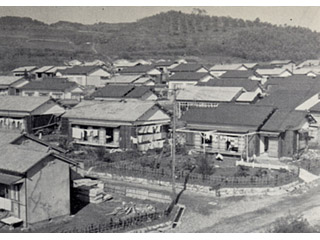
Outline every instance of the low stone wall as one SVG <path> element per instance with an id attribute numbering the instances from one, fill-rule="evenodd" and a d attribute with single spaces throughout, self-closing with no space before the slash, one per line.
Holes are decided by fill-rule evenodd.
<path id="1" fill-rule="evenodd" d="M 106 183 L 105 186 L 105 190 L 108 192 L 114 193 L 125 196 L 139 199 L 144 200 L 148 200 L 166 203 L 170 203 L 172 200 L 170 196 L 165 194 L 154 191 L 144 189 L 125 186 L 121 186 L 113 184 L 110 184 Z"/>
<path id="2" fill-rule="evenodd" d="M 206 186 L 191 184 L 187 184 L 187 191 L 195 192 L 213 196 L 222 197 L 238 196 L 271 195 L 278 195 L 283 194 L 292 190 L 295 186 L 299 184 L 299 181 L 294 181 L 292 183 L 280 186 L 275 187 L 247 188 L 226 188 L 214 189 L 210 186 Z M 166 188 L 171 190 L 171 182 L 132 177 L 116 175 L 116 174 L 105 173 L 91 172 L 89 176 L 105 179 L 144 185 L 146 186 L 151 185 L 162 186 Z M 115 192 L 120 194 L 125 192 L 126 196 L 138 198 L 143 199 L 148 199 L 158 201 L 167 200 L 171 197 L 165 197 L 155 194 L 151 193 L 147 190 L 128 188 L 128 191 L 123 189 L 125 188 L 124 186 L 122 190 L 116 190 L 117 186 L 112 186 L 115 190 Z M 176 183 L 176 190 L 179 191 L 183 189 L 183 183 Z"/>

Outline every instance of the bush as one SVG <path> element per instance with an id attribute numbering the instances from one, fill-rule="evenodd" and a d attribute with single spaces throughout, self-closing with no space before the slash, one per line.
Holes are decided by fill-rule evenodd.
<path id="1" fill-rule="evenodd" d="M 215 172 L 215 168 L 210 164 L 206 155 L 198 155 L 200 156 L 196 157 L 197 170 L 201 175 L 202 173 L 203 178 L 205 178 L 205 176 L 211 175 Z"/>
<path id="2" fill-rule="evenodd" d="M 245 177 L 250 176 L 249 170 L 250 171 L 249 167 L 243 166 L 238 166 L 237 171 L 234 175 L 236 177 Z"/>
<path id="3" fill-rule="evenodd" d="M 290 214 L 288 216 L 277 219 L 273 225 L 267 232 L 274 233 L 316 233 L 320 231 L 314 227 L 310 225 L 308 221 L 300 216 L 294 216 Z"/>

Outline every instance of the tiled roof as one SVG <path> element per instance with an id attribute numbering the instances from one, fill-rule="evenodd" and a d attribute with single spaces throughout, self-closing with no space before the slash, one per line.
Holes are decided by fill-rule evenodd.
<path id="1" fill-rule="evenodd" d="M 98 66 L 75 66 L 71 68 L 67 68 L 63 70 L 60 70 L 60 72 L 64 75 L 87 75 L 99 68 Z"/>
<path id="2" fill-rule="evenodd" d="M 258 74 L 253 71 L 247 70 L 249 71 L 235 70 L 229 70 L 227 71 L 219 77 L 222 78 L 245 78 L 249 79 L 247 78 L 254 76 L 259 76 L 259 74 Z"/>
<path id="3" fill-rule="evenodd" d="M 222 71 L 233 70 L 237 70 L 243 66 L 245 65 L 243 64 L 219 64 L 212 66 L 210 69 L 210 71 Z"/>
<path id="4" fill-rule="evenodd" d="M 277 108 L 290 111 L 291 110 L 293 110 L 304 102 L 308 99 L 313 96 L 317 93 L 317 91 L 309 90 L 278 90 L 273 92 L 269 95 L 262 99 L 257 103 L 257 105 L 261 105 L 277 107 Z"/>
<path id="5" fill-rule="evenodd" d="M 147 86 L 137 86 L 139 87 L 134 87 L 134 89 L 129 92 L 125 97 L 128 98 L 140 98 L 144 95 L 149 92 L 151 92 L 151 88 Z"/>
<path id="6" fill-rule="evenodd" d="M 85 119 L 93 120 L 112 121 L 119 121 L 132 122 L 136 121 L 144 114 L 153 107 L 156 105 L 152 102 L 140 101 L 82 101 L 76 106 L 72 109 L 67 111 L 64 117 L 68 118 Z"/>
<path id="7" fill-rule="evenodd" d="M 63 92 L 67 90 L 76 88 L 78 86 L 75 82 L 71 82 L 66 78 L 49 78 L 41 80 L 29 82 L 29 83 L 25 85 L 20 88 L 22 90 L 41 90 L 54 91 L 58 91 Z"/>
<path id="8" fill-rule="evenodd" d="M 236 100 L 238 102 L 252 102 L 256 99 L 259 94 L 260 93 L 252 92 L 245 92 L 241 94 Z"/>
<path id="9" fill-rule="evenodd" d="M 139 73 L 144 74 L 150 71 L 151 70 L 155 69 L 156 68 L 152 65 L 139 65 L 137 66 L 129 67 L 122 70 L 120 73 Z"/>
<path id="10" fill-rule="evenodd" d="M 0 148 L 3 144 L 4 145 L 8 144 L 20 137 L 21 135 L 20 133 L 8 130 L 4 131 L 5 130 L 1 131 L 0 132 Z"/>
<path id="11" fill-rule="evenodd" d="M 200 64 L 181 64 L 176 67 L 170 70 L 173 72 L 195 72 L 200 69 L 204 67 Z"/>
<path id="12" fill-rule="evenodd" d="M 34 70 L 38 68 L 35 66 L 23 66 L 25 67 L 20 67 L 13 70 L 11 71 L 14 72 L 19 72 L 28 71 L 29 72 Z"/>
<path id="13" fill-rule="evenodd" d="M 264 125 L 261 130 L 264 131 L 273 131 L 280 132 L 291 129 L 296 129 L 300 124 L 307 120 L 306 119 L 307 113 L 302 111 L 292 111 L 284 110 L 280 109 L 282 110 L 277 110 Z"/>
<path id="14" fill-rule="evenodd" d="M 183 89 L 179 90 L 177 94 L 177 100 L 180 101 L 198 101 L 205 102 L 203 101 L 214 102 L 229 102 L 231 101 L 242 93 L 243 89 L 242 87 L 213 87 L 193 86 L 188 86 Z"/>
<path id="15" fill-rule="evenodd" d="M 104 80 L 105 83 L 120 84 L 124 84 L 131 83 L 140 78 L 143 75 L 139 74 L 141 75 L 116 75 L 112 77 L 109 79 Z"/>
<path id="16" fill-rule="evenodd" d="M 4 145 L 0 147 L 0 169 L 17 172 L 20 173 L 24 173 L 29 169 L 39 162 L 42 159 L 48 155 L 48 153 L 44 152 L 28 150 L 22 148 L 18 145 L 14 145 L 8 144 L 9 145 Z"/>
<path id="17" fill-rule="evenodd" d="M 53 66 L 44 66 L 34 71 L 36 73 L 42 73 L 47 71 L 55 67 Z"/>
<path id="18" fill-rule="evenodd" d="M 242 87 L 247 91 L 254 91 L 259 87 L 259 83 L 258 81 L 254 81 L 247 79 L 239 78 L 233 78 L 229 79 L 212 79 L 207 82 L 200 82 L 196 85 L 203 86 L 224 87 Z"/>
<path id="19" fill-rule="evenodd" d="M 20 76 L 0 76 L 0 85 L 10 85 L 23 78 Z"/>
<path id="20" fill-rule="evenodd" d="M 209 73 L 195 72 L 178 72 L 169 77 L 168 81 L 175 81 L 179 80 L 184 81 L 198 81 L 208 75 L 209 75 Z"/>
<path id="21" fill-rule="evenodd" d="M 32 97 L 14 96 L 8 95 L 10 96 L 0 96 L 0 111 L 12 111 L 31 112 L 33 111 L 42 105 L 48 102 L 51 99 L 48 97 Z"/>
<path id="22" fill-rule="evenodd" d="M 279 75 L 285 72 L 286 71 L 291 72 L 287 69 L 279 68 L 275 68 L 271 69 L 257 69 L 256 72 L 261 75 Z"/>
<path id="23" fill-rule="evenodd" d="M 235 126 L 242 127 L 244 126 L 257 128 L 263 125 L 266 120 L 271 115 L 274 110 L 274 107 L 268 107 L 251 105 L 231 104 L 220 104 L 215 108 L 191 108 L 182 116 L 181 120 L 185 121 L 189 124 L 201 124 L 212 125 Z"/>
<path id="24" fill-rule="evenodd" d="M 115 85 L 111 84 L 113 85 L 108 85 L 104 87 L 99 89 L 91 95 L 94 97 L 111 98 L 120 98 L 124 97 L 127 93 L 133 89 L 135 87 L 132 85 Z"/>

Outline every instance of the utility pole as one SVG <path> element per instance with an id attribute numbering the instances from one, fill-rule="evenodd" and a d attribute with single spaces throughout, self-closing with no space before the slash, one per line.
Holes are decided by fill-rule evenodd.
<path id="1" fill-rule="evenodd" d="M 172 131 L 172 190 L 173 198 L 174 200 L 176 196 L 175 181 L 175 174 L 176 156 L 176 94 L 177 90 L 175 87 L 173 90 L 173 112 Z"/>

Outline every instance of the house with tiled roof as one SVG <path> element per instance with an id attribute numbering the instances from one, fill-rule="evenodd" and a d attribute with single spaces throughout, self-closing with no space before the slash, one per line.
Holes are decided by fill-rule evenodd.
<path id="1" fill-rule="evenodd" d="M 193 72 L 204 73 L 208 73 L 208 69 L 206 69 L 203 65 L 194 63 L 185 63 L 187 64 L 181 63 L 183 64 L 180 64 L 175 67 L 170 69 L 170 72 L 174 73 L 187 72 Z"/>
<path id="2" fill-rule="evenodd" d="M 275 77 L 288 77 L 293 75 L 291 71 L 285 68 L 280 68 L 264 69 L 260 69 L 260 68 L 256 70 L 257 73 L 266 78 Z"/>
<path id="3" fill-rule="evenodd" d="M 241 71 L 247 71 L 248 69 L 244 64 L 240 63 L 238 63 L 233 64 L 216 64 L 210 68 L 210 72 L 213 76 L 218 77 L 224 74 L 228 71 L 236 70 Z"/>
<path id="4" fill-rule="evenodd" d="M 23 77 L 19 76 L 0 76 L 0 95 L 18 95 L 19 93 L 19 88 L 25 85 L 25 84 L 29 83 L 29 81 Z"/>
<path id="5" fill-rule="evenodd" d="M 90 86 L 101 87 L 105 85 L 105 84 L 104 80 L 109 78 L 112 76 L 111 75 L 108 71 L 103 68 L 99 66 L 74 66 L 71 68 L 65 68 L 67 69 L 57 71 L 56 76 L 59 77 L 68 78 L 70 82 L 71 81 L 75 82 L 80 85 L 85 86 Z"/>
<path id="6" fill-rule="evenodd" d="M 30 149 L 23 145 L 8 144 L 0 146 L 0 208 L 10 213 L 8 218 L 2 218 L 2 222 L 10 221 L 25 227 L 29 227 L 37 223 L 51 220 L 60 217 L 64 217 L 70 215 L 71 204 L 70 195 L 70 186 L 71 178 L 70 167 L 77 164 L 68 159 L 46 149 L 45 151 Z"/>
<path id="7" fill-rule="evenodd" d="M 35 134 L 45 130 L 54 129 L 59 126 L 60 120 L 60 116 L 66 111 L 52 100 L 48 97 L 34 97 L 12 96 L 0 96 L 0 129 L 6 129 L 11 131 L 31 133 Z"/>
<path id="8" fill-rule="evenodd" d="M 27 75 L 29 76 L 33 73 L 32 72 L 39 68 L 36 66 L 25 66 L 23 67 L 19 67 L 12 70 L 13 75 L 15 76 L 19 76 L 23 77 Z"/>
<path id="9" fill-rule="evenodd" d="M 211 79 L 213 79 L 213 76 L 206 72 L 177 72 L 168 78 L 167 82 L 169 89 L 179 89 L 183 88 L 187 86 L 193 86 L 200 82 L 207 82 Z"/>
<path id="10" fill-rule="evenodd" d="M 185 126 L 177 130 L 185 140 L 186 146 L 197 151 L 220 154 L 244 159 L 248 159 L 259 154 L 259 150 L 258 146 L 259 142 L 258 131 L 276 110 L 272 107 L 233 104 L 228 104 L 220 104 L 214 108 L 191 108 L 183 114 L 180 120 L 185 124 Z"/>
<path id="11" fill-rule="evenodd" d="M 121 76 L 122 75 L 145 75 L 149 76 L 154 77 L 161 75 L 161 71 L 157 69 L 154 65 L 136 65 L 138 66 L 129 67 L 124 69 L 119 72 Z"/>
<path id="12" fill-rule="evenodd" d="M 67 78 L 45 78 L 41 80 L 32 81 L 25 85 L 19 88 L 21 96 L 32 96 L 36 97 L 43 96 L 47 96 L 51 97 L 55 99 L 75 99 L 79 101 L 83 95 L 84 91 L 77 83 L 69 81 Z"/>
<path id="13" fill-rule="evenodd" d="M 111 85 L 107 85 L 104 87 L 99 89 L 92 94 L 91 97 L 97 100 L 109 100 L 130 99 L 135 99 L 146 100 L 146 101 L 150 100 L 152 101 L 157 100 L 157 95 L 152 91 L 150 87 L 145 86 L 125 85 L 117 85 L 113 84 Z"/>
<path id="14" fill-rule="evenodd" d="M 73 108 L 67 111 L 63 118 L 62 132 L 68 135 L 70 140 L 76 144 L 88 146 L 101 146 L 112 149 L 137 149 L 140 151 L 146 151 L 150 149 L 162 148 L 167 135 L 170 118 L 157 104 L 151 101 L 130 100 L 114 101 L 83 101 Z"/>
<path id="15" fill-rule="evenodd" d="M 259 132 L 260 145 L 259 154 L 260 158 L 274 158 L 279 159 L 285 157 L 291 158 L 298 155 L 308 147 L 309 135 L 309 127 L 311 123 L 315 123 L 316 121 L 310 114 L 304 111 L 287 110 L 283 109 L 278 109 L 262 127 Z"/>
<path id="16" fill-rule="evenodd" d="M 262 76 L 254 71 L 250 70 L 246 71 L 238 70 L 229 70 L 227 71 L 218 78 L 225 79 L 247 79 L 260 81 L 264 78 Z"/>

